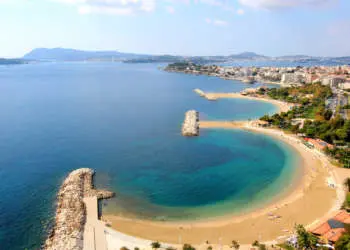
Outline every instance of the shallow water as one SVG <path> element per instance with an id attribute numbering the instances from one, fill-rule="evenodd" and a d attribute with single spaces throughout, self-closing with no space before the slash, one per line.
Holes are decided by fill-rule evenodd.
<path id="1" fill-rule="evenodd" d="M 292 150 L 269 137 L 240 131 L 204 130 L 199 138 L 185 138 L 179 133 L 185 110 L 197 109 L 203 119 L 229 119 L 244 120 L 275 112 L 277 108 L 270 104 L 248 100 L 224 100 L 209 102 L 192 92 L 195 87 L 208 91 L 239 91 L 248 85 L 235 81 L 227 81 L 213 77 L 185 75 L 160 71 L 154 64 L 132 65 L 116 63 L 48 63 L 7 67 L 0 67 L 0 196 L 0 249 L 38 249 L 53 218 L 56 193 L 63 179 L 71 170 L 82 167 L 97 169 L 96 184 L 117 192 L 118 204 L 112 199 L 104 209 L 124 214 L 127 207 L 133 216 L 157 219 L 161 217 L 171 220 L 223 215 L 232 209 L 233 203 L 236 211 L 245 210 L 247 199 L 257 205 L 261 200 L 256 194 L 264 191 L 264 200 L 274 196 L 280 187 L 288 185 L 288 177 L 293 171 L 291 160 Z M 265 190 L 267 184 L 276 186 Z"/>

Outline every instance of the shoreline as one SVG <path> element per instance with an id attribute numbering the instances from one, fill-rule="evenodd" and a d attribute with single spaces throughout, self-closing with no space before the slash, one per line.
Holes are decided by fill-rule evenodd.
<path id="1" fill-rule="evenodd" d="M 282 131 L 252 127 L 248 123 L 240 122 L 236 123 L 228 122 L 216 122 L 211 122 L 210 126 L 201 121 L 200 128 L 207 128 L 242 129 L 256 133 L 263 133 L 267 135 L 283 141 L 291 146 L 300 154 L 303 161 L 302 165 L 303 166 L 302 176 L 296 183 L 292 185 L 291 190 L 286 190 L 283 194 L 279 194 L 261 208 L 244 214 L 235 216 L 231 214 L 223 217 L 213 217 L 205 221 L 194 221 L 162 222 L 138 219 L 124 218 L 113 215 L 103 215 L 103 218 L 109 222 L 115 230 L 131 235 L 142 238 L 177 244 L 179 243 L 179 236 L 184 230 L 187 234 L 182 236 L 186 243 L 190 243 L 196 245 L 201 244 L 207 240 L 211 242 L 215 241 L 219 238 L 223 238 L 222 243 L 229 244 L 233 237 L 243 243 L 250 243 L 254 240 L 265 241 L 270 241 L 276 239 L 284 239 L 293 232 L 295 223 L 303 224 L 308 226 L 313 224 L 317 221 L 336 210 L 342 202 L 342 185 L 337 185 L 338 190 L 331 189 L 327 186 L 326 179 L 333 175 L 332 170 L 329 170 L 329 163 L 302 144 L 297 142 L 293 136 L 284 134 Z M 308 211 L 312 206 L 315 211 Z"/>
<path id="2" fill-rule="evenodd" d="M 193 90 L 201 96 L 211 101 L 219 99 L 245 99 L 257 101 L 261 101 L 270 103 L 274 105 L 278 108 L 278 113 L 285 112 L 289 111 L 295 104 L 283 102 L 281 101 L 268 98 L 266 98 L 250 96 L 243 95 L 240 93 L 231 92 L 223 93 L 208 92 L 206 93 L 198 89 Z"/>
<path id="3" fill-rule="evenodd" d="M 250 83 L 244 82 L 245 79 L 240 77 L 228 77 L 222 76 L 215 74 L 208 74 L 197 72 L 189 72 L 173 70 L 168 70 L 162 69 L 166 72 L 171 73 L 185 74 L 189 75 L 200 76 L 215 77 L 223 79 L 223 80 L 238 81 L 240 82 L 248 85 L 252 83 Z M 268 84 L 281 86 L 284 85 L 280 82 L 266 80 L 260 79 L 256 79 L 253 83 Z"/>

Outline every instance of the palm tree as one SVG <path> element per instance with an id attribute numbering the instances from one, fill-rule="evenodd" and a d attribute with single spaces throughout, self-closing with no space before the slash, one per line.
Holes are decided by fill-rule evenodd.
<path id="1" fill-rule="evenodd" d="M 341 250 L 350 249 L 350 236 L 349 234 L 345 234 L 343 235 L 339 238 L 335 244 L 335 249 L 337 250 Z"/>
<path id="2" fill-rule="evenodd" d="M 259 241 L 255 240 L 252 244 L 252 246 L 258 247 L 260 245 Z"/>
<path id="3" fill-rule="evenodd" d="M 350 191 L 350 178 L 346 178 L 344 182 L 344 185 L 347 189 L 349 193 Z"/>
<path id="4" fill-rule="evenodd" d="M 152 249 L 157 249 L 161 247 L 161 245 L 158 241 L 156 242 L 152 242 L 151 245 Z"/>
<path id="5" fill-rule="evenodd" d="M 297 240 L 299 248 L 304 249 L 315 249 L 317 248 L 316 245 L 318 242 L 318 238 L 312 234 L 306 231 L 306 230 L 303 225 L 297 225 L 296 228 L 297 236 Z"/>
<path id="6" fill-rule="evenodd" d="M 184 244 L 183 246 L 183 250 L 195 250 L 195 248 L 189 244 Z"/>
<path id="7" fill-rule="evenodd" d="M 241 247 L 240 246 L 238 242 L 234 240 L 232 240 L 232 243 L 230 247 L 237 250 Z"/>

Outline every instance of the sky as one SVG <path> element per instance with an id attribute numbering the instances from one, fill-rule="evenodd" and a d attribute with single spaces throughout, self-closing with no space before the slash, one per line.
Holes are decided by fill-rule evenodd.
<path id="1" fill-rule="evenodd" d="M 350 0 L 0 0 L 0 58 L 20 57 L 34 48 L 54 48 L 59 47 L 86 50 L 117 50 L 123 52 L 154 54 L 197 55 L 228 55 L 248 51 L 270 56 L 305 54 L 315 56 L 350 56 Z"/>

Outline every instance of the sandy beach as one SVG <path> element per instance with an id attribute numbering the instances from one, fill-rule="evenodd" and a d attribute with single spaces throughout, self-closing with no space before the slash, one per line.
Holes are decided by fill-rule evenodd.
<path id="1" fill-rule="evenodd" d="M 344 195 L 342 181 L 349 172 L 338 172 L 322 154 L 308 148 L 292 135 L 288 135 L 278 130 L 253 127 L 250 122 L 210 122 L 200 121 L 201 129 L 219 128 L 230 129 L 244 129 L 256 133 L 263 133 L 277 138 L 294 147 L 303 159 L 299 167 L 302 173 L 301 178 L 297 180 L 292 190 L 265 207 L 250 213 L 237 216 L 228 216 L 217 218 L 210 218 L 206 221 L 177 222 L 158 222 L 125 218 L 112 215 L 104 214 L 102 219 L 109 222 L 114 229 L 120 232 L 140 238 L 176 244 L 190 243 L 199 246 L 207 241 L 211 244 L 229 244 L 233 240 L 237 240 L 242 244 L 250 244 L 255 240 L 270 242 L 277 239 L 282 240 L 292 234 L 295 224 L 301 224 L 309 226 L 321 221 L 337 210 L 343 201 Z M 329 187 L 326 181 L 330 179 L 338 184 L 336 189 Z"/>
<path id="2" fill-rule="evenodd" d="M 258 97 L 243 95 L 239 93 L 205 93 L 206 98 L 215 100 L 225 98 L 232 98 L 236 99 L 237 98 L 242 99 L 246 99 L 260 101 L 268 102 L 274 104 L 279 110 L 279 112 L 285 112 L 289 111 L 292 106 L 294 106 L 294 104 L 284 102 L 272 99 L 266 98 Z"/>

